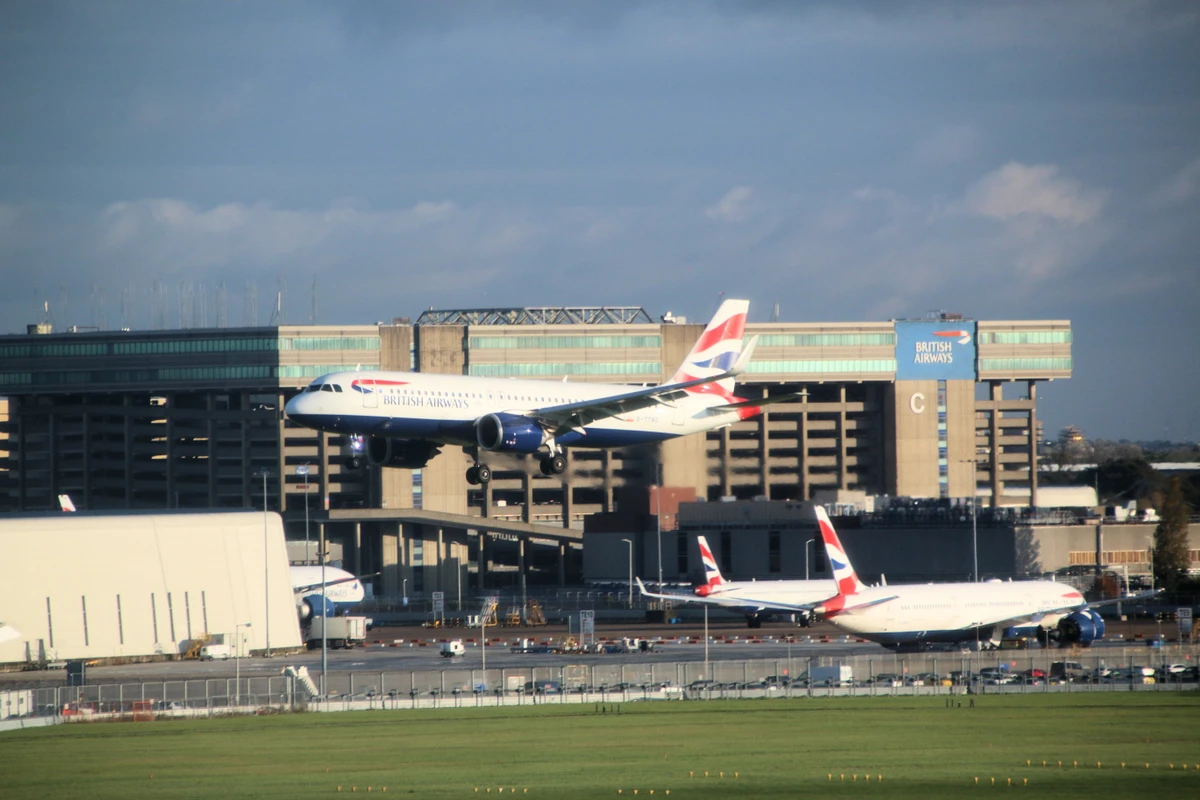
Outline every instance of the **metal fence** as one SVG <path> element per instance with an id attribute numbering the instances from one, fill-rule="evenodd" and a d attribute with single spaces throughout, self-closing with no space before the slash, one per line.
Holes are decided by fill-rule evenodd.
<path id="1" fill-rule="evenodd" d="M 283 676 L 204 679 L 36 688 L 9 692 L 18 705 L 7 709 L 5 722 L 50 716 L 64 722 L 106 719 L 149 712 L 158 717 L 208 716 L 302 710 L 413 709 L 561 703 L 597 703 L 651 700 L 792 697 L 875 696 L 1197 690 L 1196 646 L 1103 648 L 1075 653 L 1060 650 L 998 651 L 974 653 L 885 654 L 855 657 L 808 656 L 704 662 L 624 663 L 519 668 L 329 673 L 325 697 L 313 697 L 295 677 Z M 1072 680 L 1056 677 L 1053 662 L 1071 662 Z M 311 675 L 319 687 L 319 672 Z"/>

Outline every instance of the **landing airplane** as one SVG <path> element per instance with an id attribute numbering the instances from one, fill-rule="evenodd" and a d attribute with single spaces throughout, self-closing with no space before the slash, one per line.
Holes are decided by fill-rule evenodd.
<path id="1" fill-rule="evenodd" d="M 749 301 L 725 300 L 685 360 L 667 383 L 647 388 L 632 388 L 624 385 L 485 378 L 412 372 L 362 371 L 335 373 L 318 378 L 285 405 L 288 418 L 301 425 L 318 430 L 365 436 L 368 461 L 375 466 L 420 469 L 446 445 L 461 446 L 475 463 L 466 471 L 469 484 L 488 483 L 492 469 L 480 460 L 480 451 L 541 456 L 540 466 L 544 475 L 561 474 L 566 468 L 563 447 L 611 448 L 659 441 L 726 426 L 761 413 L 761 406 L 794 397 L 790 394 L 757 401 L 734 397 L 735 377 L 745 370 L 758 337 L 742 347 Z"/>
<path id="2" fill-rule="evenodd" d="M 837 593 L 836 583 L 831 580 L 794 580 L 728 581 L 723 578 L 712 551 L 704 536 L 698 536 L 697 540 L 705 573 L 705 583 L 693 589 L 693 594 L 671 593 L 654 593 L 647 591 L 639 577 L 637 582 L 640 592 L 648 597 L 721 606 L 743 611 L 746 615 L 749 628 L 761 628 L 763 612 L 771 608 L 771 603 L 818 602 Z M 801 623 L 806 628 L 813 615 L 811 611 L 802 612 Z"/>
<path id="3" fill-rule="evenodd" d="M 932 584 L 865 586 L 859 579 L 824 509 L 817 505 L 816 515 L 837 586 L 837 594 L 820 603 L 782 603 L 773 607 L 785 610 L 812 609 L 818 617 L 822 617 L 848 632 L 897 650 L 919 650 L 942 644 L 978 643 L 997 647 L 1005 631 L 1014 628 L 1035 628 L 1041 641 L 1087 646 L 1104 636 L 1105 624 L 1095 609 L 1118 601 L 1086 602 L 1080 592 L 1068 585 L 1046 580 Z M 1132 599 L 1153 596 L 1153 591 Z"/>

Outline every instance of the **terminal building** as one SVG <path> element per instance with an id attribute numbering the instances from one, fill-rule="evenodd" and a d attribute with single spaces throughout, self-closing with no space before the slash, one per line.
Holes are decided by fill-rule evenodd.
<path id="1" fill-rule="evenodd" d="M 283 416 L 283 404 L 316 376 L 359 367 L 486 376 L 635 384 L 661 382 L 673 373 L 704 327 L 668 315 L 657 321 L 639 307 L 450 310 L 425 312 L 418 320 L 354 326 L 309 326 L 55 333 L 33 325 L 27 335 L 0 336 L 0 470 L 0 512 L 49 510 L 67 493 L 81 510 L 268 508 L 283 515 L 290 539 L 303 538 L 306 516 L 347 547 L 349 567 L 391 574 L 381 592 L 449 590 L 443 561 L 472 563 L 469 580 L 484 586 L 479 531 L 414 516 L 415 511 L 477 518 L 480 526 L 518 526 L 494 536 L 499 560 L 514 550 L 521 576 L 530 571 L 551 582 L 578 574 L 582 521 L 592 514 L 615 511 L 617 493 L 628 487 L 672 486 L 709 502 L 730 498 L 805 501 L 833 491 L 930 498 L 971 498 L 993 506 L 1037 504 L 1038 383 L 1071 377 L 1071 324 L 1063 320 L 979 321 L 944 312 L 925 319 L 859 323 L 750 322 L 745 335 L 760 337 L 749 371 L 739 379 L 738 396 L 797 395 L 731 427 L 655 445 L 606 451 L 570 450 L 565 474 L 545 477 L 531 460 L 486 453 L 494 480 L 474 488 L 464 478 L 469 459 L 457 448 L 446 448 L 422 470 L 365 468 L 352 440 L 295 426 Z M 524 542 L 549 543 L 555 550 L 525 554 Z"/>

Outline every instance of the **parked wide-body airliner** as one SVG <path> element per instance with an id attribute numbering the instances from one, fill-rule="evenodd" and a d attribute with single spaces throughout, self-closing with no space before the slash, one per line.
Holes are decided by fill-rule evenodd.
<path id="1" fill-rule="evenodd" d="M 365 589 L 359 577 L 341 569 L 329 566 L 290 566 L 290 580 L 296 600 L 298 615 L 302 624 L 307 625 L 313 616 L 333 616 L 346 612 L 363 601 L 365 597 Z M 322 603 L 322 586 L 326 600 Z"/>
<path id="2" fill-rule="evenodd" d="M 772 603 L 817 603 L 837 593 L 837 586 L 833 580 L 792 580 L 728 581 L 723 578 L 713 553 L 704 536 L 698 536 L 697 540 L 705 575 L 705 583 L 694 588 L 693 594 L 654 593 L 647 591 L 641 580 L 637 581 L 640 591 L 648 597 L 721 606 L 745 612 L 749 628 L 761 627 L 763 612 L 772 609 Z M 802 613 L 801 623 L 806 626 L 813 613 L 809 610 Z"/>
<path id="3" fill-rule="evenodd" d="M 1104 622 L 1094 608 L 1116 602 L 1087 603 L 1079 591 L 1066 584 L 1042 580 L 866 586 L 859 579 L 823 507 L 815 507 L 821 534 L 837 587 L 837 594 L 819 603 L 785 603 L 773 607 L 794 610 L 809 609 L 846 631 L 895 649 L 923 649 L 932 645 L 976 642 L 996 646 L 1008 628 L 1039 628 L 1039 640 L 1086 645 L 1104 636 Z"/>
<path id="4" fill-rule="evenodd" d="M 288 417 L 300 425 L 320 430 L 365 436 L 368 459 L 373 465 L 420 469 L 446 445 L 462 446 L 475 462 L 467 471 L 467 480 L 473 484 L 489 482 L 492 470 L 478 458 L 481 451 L 540 456 L 543 474 L 561 474 L 566 468 L 563 447 L 607 448 L 656 442 L 725 426 L 761 413 L 761 406 L 790 396 L 750 401 L 734 397 L 735 376 L 745 370 L 756 340 L 752 339 L 743 351 L 742 343 L 748 310 L 747 300 L 725 300 L 673 378 L 661 385 L 639 389 L 623 385 L 490 378 L 410 372 L 362 371 L 335 373 L 318 378 L 285 405 Z"/>

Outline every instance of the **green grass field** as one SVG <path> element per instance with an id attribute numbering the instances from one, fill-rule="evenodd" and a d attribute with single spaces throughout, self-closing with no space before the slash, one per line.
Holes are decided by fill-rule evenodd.
<path id="1" fill-rule="evenodd" d="M 547 706 L 514 708 L 320 714 L 202 720 L 78 724 L 0 734 L 0 798 L 307 798 L 349 793 L 465 798 L 515 792 L 523 797 L 625 798 L 631 795 L 678 798 L 763 797 L 957 797 L 1005 790 L 1045 798 L 1200 798 L 1200 695 L 1172 692 L 1134 695 L 1088 694 L 979 698 L 948 709 L 944 697 L 917 698 L 627 703 L 616 713 L 598 713 L 595 706 Z"/>

